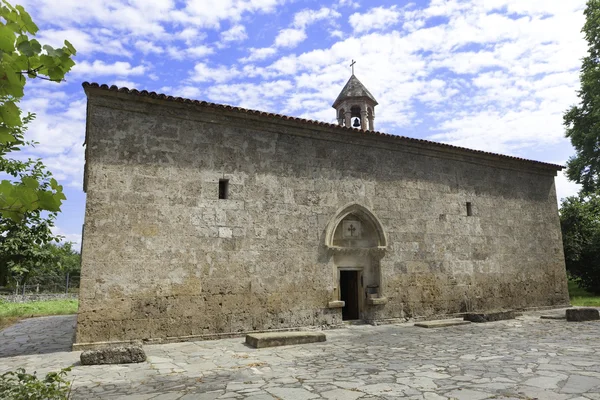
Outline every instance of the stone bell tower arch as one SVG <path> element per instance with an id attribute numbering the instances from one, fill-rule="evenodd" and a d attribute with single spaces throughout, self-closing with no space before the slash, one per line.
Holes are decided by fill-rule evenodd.
<path id="1" fill-rule="evenodd" d="M 338 124 L 342 126 L 374 131 L 374 121 L 375 115 L 374 111 L 375 107 L 378 103 L 373 96 L 359 80 L 354 74 L 354 60 L 352 66 L 352 75 L 331 107 L 336 108 Z"/>

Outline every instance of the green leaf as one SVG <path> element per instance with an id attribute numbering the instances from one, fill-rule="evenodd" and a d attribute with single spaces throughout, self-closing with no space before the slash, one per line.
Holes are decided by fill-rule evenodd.
<path id="1" fill-rule="evenodd" d="M 25 70 L 26 68 L 27 70 L 29 58 L 24 55 L 17 55 L 15 54 L 11 60 L 11 64 L 12 68 L 16 71 Z"/>
<path id="2" fill-rule="evenodd" d="M 55 60 L 53 57 L 43 54 L 44 55 L 40 55 L 40 63 L 46 67 L 46 68 L 50 68 L 54 66 L 55 66 Z"/>
<path id="3" fill-rule="evenodd" d="M 32 39 L 29 41 L 33 50 L 36 55 L 40 53 L 42 49 L 42 47 L 40 43 L 35 39 Z"/>
<path id="4" fill-rule="evenodd" d="M 51 46 L 49 45 L 44 45 L 43 48 L 49 56 L 53 57 L 58 56 L 57 52 L 58 51 Z"/>
<path id="5" fill-rule="evenodd" d="M 20 116 L 20 111 L 14 102 L 8 101 L 1 105 L 0 106 L 0 113 L 1 121 L 8 126 L 14 127 L 22 124 Z"/>
<path id="6" fill-rule="evenodd" d="M 63 70 L 59 67 L 48 68 L 48 77 L 52 80 L 57 81 L 61 81 L 63 78 L 65 74 Z"/>
<path id="7" fill-rule="evenodd" d="M 10 53 L 14 52 L 15 48 L 15 33 L 10 29 L 3 25 L 0 25 L 0 50 L 5 52 Z"/>
<path id="8" fill-rule="evenodd" d="M 64 41 L 65 46 L 71 54 L 72 55 L 76 55 L 76 50 L 72 44 L 67 40 Z"/>
<path id="9" fill-rule="evenodd" d="M 33 34 L 37 33 L 39 29 L 36 24 L 35 24 L 31 18 L 31 17 L 25 10 L 22 6 L 18 5 L 15 8 L 19 11 L 21 19 L 24 24 L 25 28 L 29 33 Z"/>
<path id="10" fill-rule="evenodd" d="M 35 52 L 31 44 L 31 42 L 27 41 L 22 41 L 24 42 L 19 43 L 16 48 L 19 52 L 20 53 L 28 57 L 34 56 Z"/>
<path id="11" fill-rule="evenodd" d="M 25 187 L 33 189 L 38 189 L 39 185 L 39 183 L 35 178 L 29 177 L 24 177 L 22 178 L 22 182 L 25 186 Z"/>
<path id="12" fill-rule="evenodd" d="M 16 33 L 21 33 L 22 31 L 21 27 L 15 22 L 8 22 L 6 25 L 7 28 Z"/>
<path id="13" fill-rule="evenodd" d="M 11 130 L 5 127 L 0 127 L 0 144 L 7 144 L 15 141 L 15 137 L 11 134 Z"/>
<path id="14" fill-rule="evenodd" d="M 2 13 L 2 17 L 3 17 L 8 21 L 10 21 L 14 23 L 18 21 L 19 17 L 17 13 L 14 11 L 7 9 L 9 8 L 4 8 Z"/>

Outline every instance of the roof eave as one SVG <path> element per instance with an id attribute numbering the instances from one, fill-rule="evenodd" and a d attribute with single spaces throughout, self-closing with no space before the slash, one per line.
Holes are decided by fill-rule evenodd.
<path id="1" fill-rule="evenodd" d="M 440 149 L 452 150 L 478 157 L 518 162 L 546 170 L 560 171 L 565 168 L 564 166 L 512 156 L 478 150 L 427 140 L 398 135 L 394 135 L 378 131 L 365 131 L 326 122 L 305 119 L 278 114 L 265 112 L 203 101 L 171 96 L 154 92 L 149 92 L 145 90 L 129 89 L 125 87 L 110 86 L 103 84 L 83 82 L 82 86 L 88 98 L 93 93 L 116 96 L 124 98 L 130 98 L 134 96 L 141 101 L 176 103 L 206 107 L 250 115 L 254 115 L 258 118 L 274 118 L 283 122 L 317 126 L 328 129 L 351 131 L 363 135 L 403 141 L 417 145 L 425 145 Z"/>

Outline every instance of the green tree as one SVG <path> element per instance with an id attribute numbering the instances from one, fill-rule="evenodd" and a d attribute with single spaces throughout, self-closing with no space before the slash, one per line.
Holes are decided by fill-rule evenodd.
<path id="1" fill-rule="evenodd" d="M 0 286 L 5 286 L 10 283 L 24 284 L 31 276 L 44 271 L 52 260 L 53 254 L 52 249 L 47 247 L 49 243 L 57 242 L 61 239 L 52 233 L 57 212 L 45 212 L 39 209 L 24 212 L 20 220 L 0 215 Z M 4 158 L 1 162 L 5 170 L 11 175 L 21 181 L 31 179 L 37 182 L 41 190 L 47 190 L 51 185 L 52 175 L 40 160 L 30 159 L 26 161 L 13 160 Z"/>
<path id="2" fill-rule="evenodd" d="M 560 212 L 561 227 L 566 265 L 569 275 L 577 280 L 579 286 L 594 294 L 600 294 L 600 195 L 592 194 L 586 197 L 580 196 L 568 197 L 562 201 Z"/>
<path id="3" fill-rule="evenodd" d="M 1 0 L 0 5 L 0 164 L 5 160 L 10 152 L 18 151 L 23 144 L 23 126 L 29 115 L 22 119 L 22 113 L 18 106 L 18 102 L 24 95 L 25 84 L 30 79 L 43 79 L 58 82 L 62 81 L 65 75 L 75 64 L 72 58 L 77 52 L 67 40 L 62 48 L 56 49 L 48 45 L 42 45 L 33 37 L 39 29 L 24 8 L 18 5 L 14 7 L 5 0 Z M 1 180 L 0 185 L 0 215 L 4 218 L 9 218 L 19 222 L 29 212 L 41 210 L 58 212 L 65 197 L 61 187 L 53 178 L 44 186 L 32 176 L 24 176 L 19 180 Z M 0 171 L 10 172 L 5 164 Z"/>
<path id="4" fill-rule="evenodd" d="M 570 108 L 564 115 L 564 124 L 566 128 L 566 135 L 570 140 L 576 151 L 575 155 L 568 161 L 566 173 L 569 179 L 582 185 L 583 193 L 590 193 L 600 189 L 600 0 L 588 0 L 585 11 L 586 21 L 582 30 L 588 43 L 588 54 L 583 60 L 580 75 L 580 81 L 581 87 L 578 93 L 580 104 Z"/>
<path id="5" fill-rule="evenodd" d="M 72 274 L 78 274 L 80 270 L 80 259 L 81 261 L 80 253 L 76 251 L 72 242 L 57 243 L 49 242 L 44 246 L 50 253 L 50 261 L 46 268 L 48 272 L 51 272 L 63 276 L 67 273 Z"/>

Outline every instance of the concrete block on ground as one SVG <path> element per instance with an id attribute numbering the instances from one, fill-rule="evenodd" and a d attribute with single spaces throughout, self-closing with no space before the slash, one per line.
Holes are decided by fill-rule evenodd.
<path id="1" fill-rule="evenodd" d="M 453 326 L 470 324 L 472 322 L 457 318 L 453 319 L 436 320 L 419 322 L 414 324 L 414 326 L 426 328 L 437 328 Z"/>
<path id="2" fill-rule="evenodd" d="M 468 313 L 464 315 L 464 320 L 477 323 L 490 322 L 503 320 L 514 319 L 516 318 L 516 313 L 513 310 L 509 311 L 490 312 L 484 313 Z"/>
<path id="3" fill-rule="evenodd" d="M 566 310 L 566 317 L 567 321 L 574 321 L 578 322 L 583 321 L 589 321 L 600 320 L 600 312 L 595 308 L 574 308 Z"/>
<path id="4" fill-rule="evenodd" d="M 80 357 L 81 365 L 87 365 L 114 364 L 137 363 L 146 361 L 146 356 L 144 351 L 140 345 L 128 345 L 126 346 L 107 347 L 99 349 L 83 351 Z"/>
<path id="5" fill-rule="evenodd" d="M 246 343 L 250 346 L 256 348 L 260 348 L 280 346 L 289 345 L 302 344 L 327 341 L 324 333 L 320 332 L 298 331 L 294 332 L 274 332 L 264 333 L 248 334 L 246 337 Z"/>

